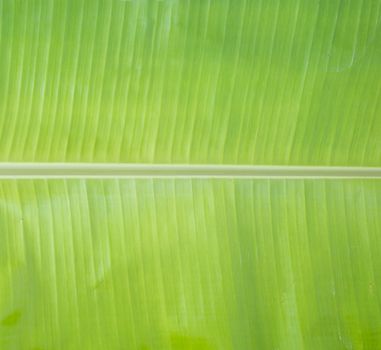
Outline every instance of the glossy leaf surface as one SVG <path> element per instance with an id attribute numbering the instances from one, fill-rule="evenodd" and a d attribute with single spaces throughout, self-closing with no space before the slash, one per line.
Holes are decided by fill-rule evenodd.
<path id="1" fill-rule="evenodd" d="M 0 161 L 69 161 L 102 162 L 312 165 L 332 165 L 381 166 L 381 37 L 380 22 L 381 4 L 380 0 L 346 1 L 275 0 L 163 1 L 76 0 L 44 1 L 0 0 Z"/>
<path id="2" fill-rule="evenodd" d="M 381 347 L 381 315 L 380 311 L 381 251 L 381 180 L 241 180 L 132 179 L 128 180 L 25 180 L 0 182 L 0 349 L 284 349 L 377 349 Z"/>

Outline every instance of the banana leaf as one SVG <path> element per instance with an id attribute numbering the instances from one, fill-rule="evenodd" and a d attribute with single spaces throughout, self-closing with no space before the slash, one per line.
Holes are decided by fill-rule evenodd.
<path id="1" fill-rule="evenodd" d="M 376 0 L 217 0 L 144 0 L 134 1 L 112 0 L 0 0 L 0 161 L 183 163 L 381 166 L 381 0 Z"/>
<path id="2" fill-rule="evenodd" d="M 198 349 L 370 349 L 381 349 L 381 179 L 229 179 L 181 178 L 0 180 L 0 350 Z M 217 0 L 140 0 L 0 0 L 0 162 L 43 162 L 300 165 L 379 167 L 381 163 L 381 0 Z"/>
<path id="3" fill-rule="evenodd" d="M 94 180 L 5 180 L 0 182 L 0 349 L 90 349 L 381 349 L 381 215 L 381 179 L 311 179 L 307 180 L 257 179 L 122 179 Z"/>

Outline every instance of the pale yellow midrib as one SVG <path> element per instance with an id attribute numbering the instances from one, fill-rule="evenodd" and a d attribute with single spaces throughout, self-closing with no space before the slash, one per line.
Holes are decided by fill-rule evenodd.
<path id="1" fill-rule="evenodd" d="M 0 178 L 79 178 L 114 177 L 215 177 L 238 178 L 350 178 L 381 178 L 381 167 L 376 167 L 308 166 L 280 166 L 258 165 L 204 165 L 200 164 L 196 165 L 186 164 L 141 164 L 119 163 L 23 163 L 0 163 Z"/>

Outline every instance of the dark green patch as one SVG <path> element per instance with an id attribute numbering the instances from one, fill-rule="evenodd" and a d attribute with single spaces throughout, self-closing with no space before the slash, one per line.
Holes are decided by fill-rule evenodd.
<path id="1" fill-rule="evenodd" d="M 201 337 L 187 336 L 179 334 L 172 334 L 171 337 L 171 345 L 172 349 L 177 350 L 191 350 L 189 349 L 198 350 L 212 350 L 213 348 L 208 342 L 206 339 Z"/>
<path id="2" fill-rule="evenodd" d="M 21 312 L 18 310 L 17 310 L 12 313 L 8 315 L 4 318 L 2 319 L 1 324 L 3 326 L 12 326 L 16 325 L 19 321 L 21 317 Z"/>

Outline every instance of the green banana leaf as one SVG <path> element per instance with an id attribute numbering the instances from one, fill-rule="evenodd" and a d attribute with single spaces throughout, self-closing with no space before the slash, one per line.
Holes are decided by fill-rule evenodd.
<path id="1" fill-rule="evenodd" d="M 0 182 L 0 349 L 66 349 L 317 349 L 381 349 L 381 344 L 381 230 L 381 180 L 329 179 L 312 180 L 160 179 L 110 179 L 106 180 L 12 180 Z"/>
<path id="2" fill-rule="evenodd" d="M 294 350 L 381 349 L 381 179 L 266 179 L 166 178 L 0 180 L 0 350 L 35 350 L 260 349 Z M 64 162 L 354 166 L 381 167 L 381 0 L 43 0 L 0 0 L 0 162 Z"/>
<path id="3" fill-rule="evenodd" d="M 0 0 L 0 161 L 13 161 L 181 163 L 381 166 L 381 0 L 165 0 L 161 1 L 149 0 Z"/>

